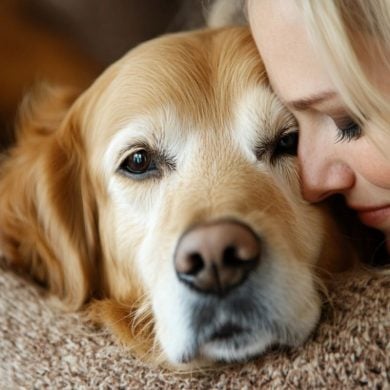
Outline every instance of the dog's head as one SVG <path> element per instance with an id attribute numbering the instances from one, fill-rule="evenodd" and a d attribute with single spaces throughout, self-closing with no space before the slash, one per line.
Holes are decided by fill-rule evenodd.
<path id="1" fill-rule="evenodd" d="M 11 195 L 2 199 L 2 224 L 3 250 L 11 258 L 28 258 L 34 269 L 71 307 L 78 307 L 92 294 L 104 299 L 95 303 L 93 313 L 131 344 L 152 349 L 174 363 L 190 362 L 198 359 L 232 361 L 247 359 L 262 352 L 272 344 L 297 345 L 307 338 L 319 318 L 320 302 L 317 282 L 319 270 L 330 271 L 340 263 L 339 238 L 327 214 L 319 208 L 308 205 L 301 199 L 296 164 L 297 124 L 269 88 L 263 65 L 246 27 L 167 36 L 141 45 L 115 64 L 86 92 L 78 99 L 58 126 L 49 121 L 46 132 L 41 127 L 22 131 L 17 146 L 3 169 L 1 189 Z"/>

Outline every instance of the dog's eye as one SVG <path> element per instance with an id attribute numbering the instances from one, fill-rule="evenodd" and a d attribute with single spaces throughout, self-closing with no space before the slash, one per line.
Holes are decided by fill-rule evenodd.
<path id="1" fill-rule="evenodd" d="M 275 144 L 272 157 L 276 157 L 284 155 L 289 155 L 293 156 L 297 155 L 298 143 L 298 133 L 299 132 L 295 131 L 294 132 L 290 132 L 282 134 L 281 136 Z"/>
<path id="2" fill-rule="evenodd" d="M 126 158 L 122 163 L 120 169 L 134 175 L 140 175 L 145 173 L 148 171 L 156 170 L 156 166 L 152 158 L 151 153 L 144 149 L 140 149 L 132 153 L 128 156 Z"/>

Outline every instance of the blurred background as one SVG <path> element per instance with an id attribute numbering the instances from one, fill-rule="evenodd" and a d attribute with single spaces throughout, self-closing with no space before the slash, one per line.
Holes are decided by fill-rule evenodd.
<path id="1" fill-rule="evenodd" d="M 84 89 L 110 64 L 119 58 L 136 44 L 164 33 L 197 28 L 204 25 L 205 10 L 211 0 L 0 0 L 0 144 L 3 148 L 12 140 L 13 126 L 18 106 L 24 93 L 35 83 L 42 81 L 75 86 Z"/>

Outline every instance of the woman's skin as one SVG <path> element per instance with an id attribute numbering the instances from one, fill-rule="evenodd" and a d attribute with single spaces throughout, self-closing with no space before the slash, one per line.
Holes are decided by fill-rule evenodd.
<path id="1" fill-rule="evenodd" d="M 311 202 L 318 202 L 336 193 L 344 195 L 348 206 L 357 211 L 362 222 L 383 232 L 386 236 L 387 248 L 390 253 L 390 159 L 383 154 L 366 134 L 375 134 L 390 146 L 390 133 L 379 130 L 369 123 L 362 130 L 354 123 L 320 59 L 305 29 L 300 11 L 293 0 L 251 0 L 248 5 L 249 20 L 255 41 L 264 61 L 272 86 L 280 98 L 296 117 L 299 124 L 299 135 L 298 157 L 301 169 L 302 191 L 304 198 Z M 386 96 L 390 96 L 390 76 L 387 70 L 374 61 L 368 62 L 367 57 L 362 55 L 361 62 L 371 81 Z"/>

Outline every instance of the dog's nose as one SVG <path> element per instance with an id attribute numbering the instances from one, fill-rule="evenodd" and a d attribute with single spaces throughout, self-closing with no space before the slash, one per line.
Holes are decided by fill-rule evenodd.
<path id="1" fill-rule="evenodd" d="M 202 292 L 222 295 L 241 284 L 252 270 L 257 266 L 260 258 L 260 240 L 248 226 L 236 222 L 222 221 L 211 224 L 199 225 L 185 233 L 181 238 L 176 249 L 174 261 L 177 274 L 181 281 Z"/>

